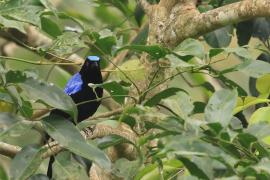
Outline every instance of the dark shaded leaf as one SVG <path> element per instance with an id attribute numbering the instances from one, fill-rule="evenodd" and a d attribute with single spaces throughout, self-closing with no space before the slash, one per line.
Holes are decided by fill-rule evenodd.
<path id="1" fill-rule="evenodd" d="M 75 153 L 85 158 L 86 158 L 95 162 L 101 167 L 108 170 L 110 169 L 111 165 L 110 161 L 104 152 L 99 149 L 95 146 L 86 142 L 84 138 L 81 135 L 78 129 L 69 121 L 59 116 L 51 115 L 48 117 L 44 118 L 44 120 L 42 121 L 46 131 L 52 138 L 56 140 L 63 146 L 74 153 Z"/>
<path id="2" fill-rule="evenodd" d="M 97 33 L 98 32 L 92 32 L 87 34 L 89 37 L 94 43 L 94 45 L 90 44 L 91 48 L 92 51 L 96 53 L 95 54 L 102 56 L 105 54 L 112 55 L 114 50 L 117 43 L 117 38 L 111 30 L 107 29 L 103 29 L 103 30 Z"/>
<path id="3" fill-rule="evenodd" d="M 233 81 L 222 75 L 220 75 L 219 78 L 226 86 L 232 89 L 236 89 L 238 93 L 239 96 L 245 96 L 249 95 L 247 93 L 243 88 Z"/>
<path id="4" fill-rule="evenodd" d="M 45 149 L 42 149 L 36 146 L 30 145 L 25 147 L 17 154 L 13 160 L 12 159 L 10 171 L 11 175 L 11 179 L 17 180 L 28 179 L 31 175 L 35 173 L 35 172 L 39 167 L 42 162 L 42 155 L 45 151 Z"/>
<path id="5" fill-rule="evenodd" d="M 23 99 L 22 100 L 22 105 L 19 109 L 20 112 L 22 116 L 26 117 L 27 118 L 31 118 L 33 114 L 33 110 L 32 105 L 30 102 Z"/>
<path id="6" fill-rule="evenodd" d="M 257 138 L 251 134 L 245 133 L 241 133 L 239 134 L 238 134 L 236 138 L 237 138 L 238 142 L 244 147 L 248 149 L 250 149 L 253 143 L 257 141 Z"/>
<path id="7" fill-rule="evenodd" d="M 194 112 L 194 114 L 199 113 L 203 113 L 206 106 L 206 103 L 197 101 L 197 102 L 192 103 L 194 104 L 193 114 Z"/>
<path id="8" fill-rule="evenodd" d="M 254 22 L 253 31 L 253 36 L 258 38 L 262 41 L 264 41 L 268 40 L 268 39 L 270 35 L 270 22 L 269 18 L 262 17 L 260 18 L 256 18 Z"/>
<path id="9" fill-rule="evenodd" d="M 204 34 L 204 38 L 209 45 L 215 48 L 227 47 L 230 44 L 232 36 L 233 31 L 233 27 L 230 25 L 229 25 L 214 31 L 205 35 Z"/>
<path id="10" fill-rule="evenodd" d="M 46 16 L 41 16 L 41 29 L 45 32 L 51 36 L 55 38 L 58 36 L 62 35 L 62 32 L 57 23 L 52 20 L 53 19 Z"/>
<path id="11" fill-rule="evenodd" d="M 128 95 L 128 89 L 125 88 L 115 81 L 110 81 L 112 82 L 108 82 L 101 84 L 103 85 L 97 85 L 102 87 L 106 90 L 107 90 L 115 101 L 121 104 L 123 104 L 127 95 Z"/>
<path id="12" fill-rule="evenodd" d="M 135 11 L 134 13 L 135 17 L 136 20 L 138 25 L 141 26 L 142 20 L 145 14 L 143 8 L 139 2 L 136 6 Z"/>
<path id="13" fill-rule="evenodd" d="M 229 142 L 223 141 L 219 141 L 218 143 L 221 148 L 226 152 L 230 154 L 234 157 L 240 159 L 242 157 L 240 153 L 236 147 L 235 146 L 235 145 Z"/>
<path id="14" fill-rule="evenodd" d="M 192 162 L 194 161 L 183 156 L 177 155 L 177 159 L 179 159 L 189 171 L 192 175 L 197 176 L 199 178 L 206 179 L 210 179 L 204 171 L 206 169 L 199 169 L 201 168 L 197 166 L 196 163 Z"/>
<path id="15" fill-rule="evenodd" d="M 19 71 L 13 71 L 11 70 L 7 72 L 6 75 L 6 83 L 20 83 L 25 81 L 26 80 L 26 76 L 23 72 Z"/>
<path id="16" fill-rule="evenodd" d="M 73 159 L 71 153 L 69 152 L 61 152 L 61 153 L 57 155 L 55 159 L 54 166 L 55 171 L 53 171 L 53 179 L 62 180 L 89 180 L 89 178 L 83 166 Z"/>
<path id="17" fill-rule="evenodd" d="M 215 49 L 210 49 L 209 52 L 209 57 L 212 58 L 222 53 L 223 51 L 224 53 L 224 49 L 218 48 L 213 48 Z"/>
<path id="18" fill-rule="evenodd" d="M 253 28 L 254 20 L 249 20 L 241 22 L 236 25 L 236 33 L 238 41 L 238 45 L 240 46 L 247 45 L 249 42 L 253 33 Z"/>
<path id="19" fill-rule="evenodd" d="M 46 104 L 50 106 L 55 108 L 60 109 L 66 112 L 76 119 L 77 115 L 77 110 L 76 106 L 72 100 L 70 96 L 66 95 L 63 91 L 55 86 L 47 84 L 48 83 L 43 82 L 33 79 L 29 79 L 22 83 L 21 82 L 21 87 L 27 92 L 30 99 L 35 100 L 40 100 Z"/>

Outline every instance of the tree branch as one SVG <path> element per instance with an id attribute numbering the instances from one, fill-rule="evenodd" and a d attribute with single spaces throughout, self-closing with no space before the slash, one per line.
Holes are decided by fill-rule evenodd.
<path id="1" fill-rule="evenodd" d="M 199 13 L 195 6 L 184 13 L 179 14 L 169 15 L 174 19 L 167 19 L 171 22 L 166 27 L 164 31 L 162 43 L 166 46 L 170 47 L 174 47 L 178 44 L 185 39 L 189 37 L 197 37 L 204 34 L 233 23 L 237 23 L 248 19 L 265 16 L 270 16 L 270 0 L 245 0 L 238 2 L 234 3 L 214 9 L 204 13 Z"/>
<path id="2" fill-rule="evenodd" d="M 0 154 L 5 155 L 3 156 L 14 157 L 21 149 L 21 147 L 12 145 L 2 142 L 0 142 Z"/>

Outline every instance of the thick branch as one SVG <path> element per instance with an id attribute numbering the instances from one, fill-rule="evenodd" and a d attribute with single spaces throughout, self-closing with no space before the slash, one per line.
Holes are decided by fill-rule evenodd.
<path id="1" fill-rule="evenodd" d="M 190 10 L 190 13 L 182 14 L 176 17 L 174 21 L 172 21 L 167 27 L 164 32 L 164 38 L 163 42 L 165 46 L 173 47 L 175 46 L 185 39 L 189 37 L 197 37 L 204 34 L 233 23 L 237 23 L 245 20 L 255 18 L 257 17 L 270 16 L 270 0 L 243 0 L 243 1 L 231 4 L 200 14 L 195 8 Z"/>
<path id="2" fill-rule="evenodd" d="M 6 156 L 10 157 L 14 157 L 16 154 L 17 153 L 21 150 L 21 147 L 12 145 L 2 142 L 0 142 L 0 154 Z"/>

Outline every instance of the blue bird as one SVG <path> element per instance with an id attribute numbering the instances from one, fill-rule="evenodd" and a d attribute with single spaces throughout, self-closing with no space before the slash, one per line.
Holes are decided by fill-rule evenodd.
<path id="1" fill-rule="evenodd" d="M 74 102 L 77 106 L 78 113 L 77 122 L 81 122 L 94 114 L 97 110 L 100 104 L 100 100 L 96 99 L 103 97 L 103 88 L 99 87 L 93 88 L 88 85 L 91 84 L 99 84 L 103 83 L 100 68 L 100 58 L 97 56 L 88 56 L 85 61 L 80 71 L 71 77 L 71 79 L 67 83 L 64 92 L 71 97 Z M 64 117 L 69 120 L 72 118 L 66 113 L 58 109 L 51 111 L 51 115 L 52 114 L 58 115 Z M 52 179 L 52 165 L 54 161 L 53 155 L 50 159 L 47 172 L 47 176 Z M 49 139 L 48 134 L 46 139 Z"/>

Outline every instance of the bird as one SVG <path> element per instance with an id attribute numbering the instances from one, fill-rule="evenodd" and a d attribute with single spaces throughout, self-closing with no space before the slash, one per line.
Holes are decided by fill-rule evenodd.
<path id="1" fill-rule="evenodd" d="M 78 123 L 88 118 L 94 114 L 97 110 L 101 103 L 99 99 L 103 96 L 103 88 L 99 86 L 95 87 L 91 86 L 92 85 L 103 84 L 102 76 L 100 68 L 100 57 L 96 56 L 88 56 L 86 59 L 79 72 L 73 75 L 68 81 L 63 92 L 70 96 L 76 105 L 78 113 L 77 118 L 77 123 Z M 56 110 L 51 111 L 50 115 L 56 115 L 61 116 L 68 120 L 72 121 L 73 125 L 75 123 L 70 116 L 70 115 L 58 109 L 54 109 Z M 47 175 L 51 179 L 52 177 L 52 165 L 54 161 L 54 157 L 52 156 L 49 161 Z M 50 137 L 47 134 L 45 140 L 46 138 L 47 142 Z"/>

